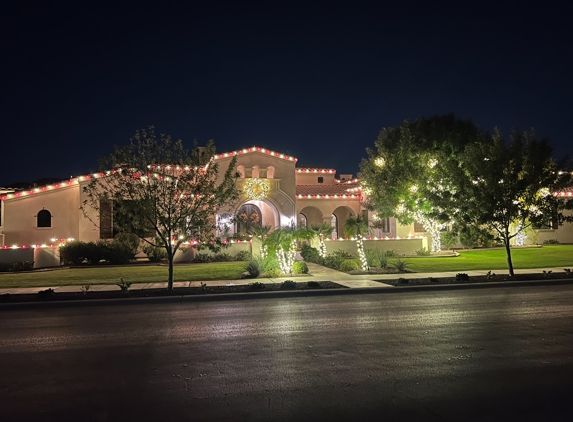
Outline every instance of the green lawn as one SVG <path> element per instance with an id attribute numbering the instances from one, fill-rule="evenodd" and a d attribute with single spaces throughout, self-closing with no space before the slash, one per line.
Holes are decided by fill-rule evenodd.
<path id="1" fill-rule="evenodd" d="M 121 278 L 127 282 L 137 283 L 158 282 L 167 282 L 168 267 L 155 265 L 135 265 L 131 266 L 108 267 L 110 266 L 82 268 L 60 269 L 49 271 L 41 271 L 29 273 L 0 273 L 0 288 L 25 287 L 42 287 L 72 285 L 113 284 L 119 283 Z M 244 262 L 224 262 L 219 263 L 176 265 L 174 271 L 175 281 L 190 281 L 227 280 L 238 279 L 244 270 Z"/>
<path id="2" fill-rule="evenodd" d="M 504 248 L 494 250 L 477 250 L 460 252 L 460 257 L 440 257 L 432 258 L 422 257 L 408 258 L 412 270 L 418 272 L 462 271 L 473 270 L 507 270 L 507 262 Z M 550 268 L 554 267 L 561 268 L 573 268 L 573 245 L 550 245 L 536 248 L 512 249 L 512 258 L 514 269 L 543 268 Z"/>

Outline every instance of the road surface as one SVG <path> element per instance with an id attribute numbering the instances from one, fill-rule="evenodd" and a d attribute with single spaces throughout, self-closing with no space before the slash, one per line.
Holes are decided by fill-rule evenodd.
<path id="1" fill-rule="evenodd" d="M 573 421 L 573 286 L 549 286 L 294 298 L 150 304 L 110 305 L 24 309 L 0 308 L 0 419 L 4 421 L 97 421 L 294 420 L 483 421 Z"/>

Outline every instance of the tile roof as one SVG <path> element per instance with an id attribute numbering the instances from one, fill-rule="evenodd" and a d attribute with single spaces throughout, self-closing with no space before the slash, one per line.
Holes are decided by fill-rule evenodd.
<path id="1" fill-rule="evenodd" d="M 296 195 L 309 196 L 307 195 L 316 196 L 320 196 L 327 195 L 331 196 L 338 195 L 338 196 L 345 195 L 353 195 L 359 197 L 361 192 L 352 191 L 348 189 L 353 189 L 347 185 L 335 184 L 316 184 L 312 185 L 297 185 L 296 190 Z"/>

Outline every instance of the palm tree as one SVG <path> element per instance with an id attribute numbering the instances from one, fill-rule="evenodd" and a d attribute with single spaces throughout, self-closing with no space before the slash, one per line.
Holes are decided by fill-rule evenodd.
<path id="1" fill-rule="evenodd" d="M 298 228 L 293 225 L 291 226 L 285 226 L 276 228 L 274 231 L 267 236 L 267 242 L 271 251 L 276 254 L 281 273 L 285 275 L 290 274 L 292 275 L 292 271 L 295 260 L 297 245 L 297 240 L 306 240 L 311 239 L 314 235 L 314 231 L 304 228 Z"/>
<path id="2" fill-rule="evenodd" d="M 271 225 L 254 224 L 256 225 L 251 226 L 248 233 L 259 239 L 260 241 L 259 251 L 261 259 L 265 259 L 267 255 L 267 251 L 266 238 L 269 233 L 271 229 Z"/>
<path id="3" fill-rule="evenodd" d="M 323 258 L 325 258 L 327 253 L 326 246 L 324 241 L 325 237 L 330 236 L 334 230 L 334 228 L 330 223 L 324 222 L 320 225 L 312 225 L 311 228 L 316 236 L 318 237 L 319 241 L 319 255 Z"/>
<path id="4" fill-rule="evenodd" d="M 365 234 L 368 234 L 369 230 L 368 223 L 367 219 L 366 219 L 360 215 L 356 217 L 350 217 L 346 220 L 344 224 L 345 232 L 346 236 L 350 236 L 356 239 L 358 254 L 360 260 L 361 266 L 362 271 L 368 271 L 368 267 L 366 257 L 364 250 L 364 246 L 363 242 Z"/>

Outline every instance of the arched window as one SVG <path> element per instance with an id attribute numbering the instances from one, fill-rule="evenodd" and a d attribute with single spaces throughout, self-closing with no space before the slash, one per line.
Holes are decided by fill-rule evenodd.
<path id="1" fill-rule="evenodd" d="M 240 175 L 240 178 L 245 178 L 245 169 L 244 165 L 241 165 L 237 166 L 237 171 Z"/>
<path id="2" fill-rule="evenodd" d="M 52 219 L 51 213 L 47 210 L 43 209 L 37 213 L 37 227 L 51 227 L 51 217 Z"/>
<path id="3" fill-rule="evenodd" d="M 252 169 L 252 178 L 258 178 L 260 177 L 259 166 L 253 166 Z"/>
<path id="4" fill-rule="evenodd" d="M 262 214 L 260 210 L 256 205 L 252 204 L 244 204 L 239 210 L 235 216 L 236 228 L 236 233 L 247 234 L 250 228 L 256 226 L 262 226 Z"/>
<path id="5" fill-rule="evenodd" d="M 308 228 L 308 221 L 306 215 L 302 213 L 299 213 L 298 217 L 298 221 L 299 225 L 305 228 Z"/>
<path id="6" fill-rule="evenodd" d="M 269 166 L 268 168 L 267 166 L 267 178 L 271 179 L 275 177 L 275 168 L 273 166 Z"/>

